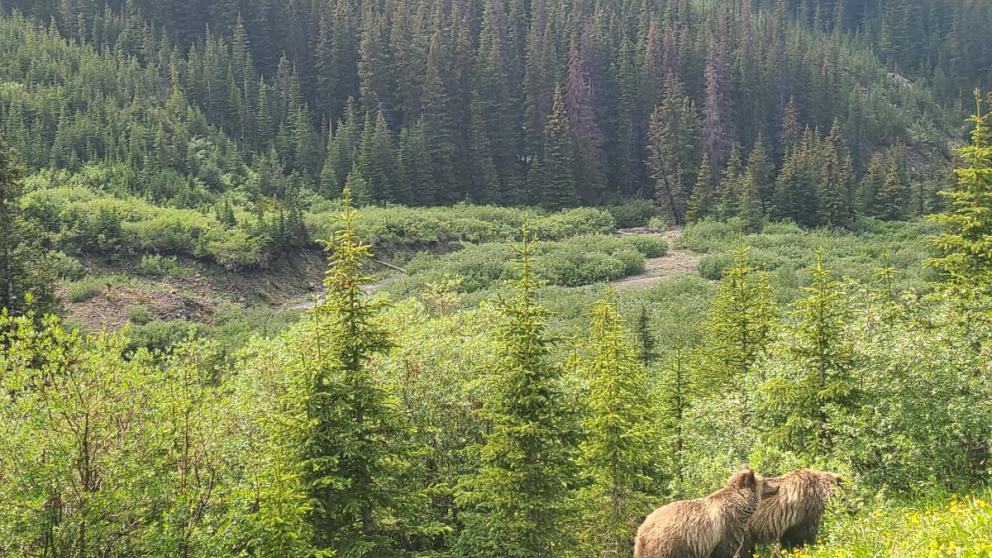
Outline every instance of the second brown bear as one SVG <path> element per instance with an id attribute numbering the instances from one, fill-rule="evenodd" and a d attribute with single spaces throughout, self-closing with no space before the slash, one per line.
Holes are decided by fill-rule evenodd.
<path id="1" fill-rule="evenodd" d="M 787 550 L 815 543 L 821 524 L 827 501 L 841 483 L 841 475 L 810 469 L 800 469 L 781 476 L 766 479 L 766 483 L 778 487 L 777 494 L 762 500 L 749 522 L 748 535 L 738 552 L 717 549 L 710 558 L 748 558 L 753 555 L 756 545 L 778 542 Z"/>

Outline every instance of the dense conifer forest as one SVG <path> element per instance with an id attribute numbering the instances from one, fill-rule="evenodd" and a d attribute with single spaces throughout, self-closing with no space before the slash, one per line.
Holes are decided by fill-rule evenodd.
<path id="1" fill-rule="evenodd" d="M 986 557 L 992 553 L 992 101 L 992 3 L 978 0 L 0 0 L 0 558 L 268 557 L 275 558 L 633 558 L 637 528 L 656 507 L 718 491 L 744 463 L 769 479 L 803 467 L 832 471 L 845 481 L 827 500 L 815 545 L 782 550 L 792 557 Z M 757 547 L 760 556 L 780 555 L 774 542 Z"/>

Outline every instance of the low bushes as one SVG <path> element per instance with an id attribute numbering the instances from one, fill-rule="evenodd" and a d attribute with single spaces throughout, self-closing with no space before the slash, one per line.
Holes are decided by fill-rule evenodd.
<path id="1" fill-rule="evenodd" d="M 663 256 L 667 249 L 667 242 L 659 236 L 639 236 L 619 237 L 598 235 L 594 236 L 579 236 L 560 241 L 538 242 L 535 248 L 534 271 L 537 278 L 549 285 L 573 287 L 614 280 L 643 272 L 645 258 Z M 514 255 L 509 242 L 469 245 L 457 252 L 441 256 L 422 254 L 414 257 L 406 267 L 408 276 L 397 278 L 388 285 L 390 291 L 403 295 L 420 292 L 426 285 L 454 278 L 460 278 L 459 292 L 470 293 L 489 288 L 515 276 L 511 263 Z"/>
<path id="2" fill-rule="evenodd" d="M 412 208 L 398 206 L 361 208 L 361 217 L 355 226 L 359 236 L 378 246 L 388 248 L 413 247 L 444 242 L 467 242 L 471 243 L 506 242 L 519 239 L 523 225 L 527 222 L 532 233 L 541 240 L 558 240 L 580 235 L 605 234 L 613 231 L 617 225 L 609 212 L 592 208 L 578 208 L 545 215 L 537 210 L 460 204 L 452 207 Z M 338 227 L 336 207 L 307 214 L 306 221 L 312 237 L 319 239 L 329 239 Z"/>

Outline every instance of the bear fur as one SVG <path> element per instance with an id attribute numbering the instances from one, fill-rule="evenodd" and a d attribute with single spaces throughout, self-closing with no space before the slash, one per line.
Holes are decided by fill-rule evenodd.
<path id="1" fill-rule="evenodd" d="M 841 483 L 841 475 L 810 469 L 800 469 L 778 477 L 765 479 L 767 483 L 778 488 L 777 493 L 771 497 L 763 499 L 749 521 L 748 535 L 740 553 L 743 558 L 752 556 L 757 545 L 779 542 L 783 549 L 790 550 L 815 543 L 828 500 Z M 734 553 L 713 554 L 711 558 L 733 558 Z"/>
<path id="2" fill-rule="evenodd" d="M 638 530 L 634 550 L 634 558 L 706 558 L 720 546 L 735 545 L 739 548 L 745 541 L 749 519 L 758 507 L 759 501 L 766 491 L 764 479 L 746 467 L 731 476 L 724 488 L 704 498 L 674 502 L 657 509 L 647 517 Z"/>

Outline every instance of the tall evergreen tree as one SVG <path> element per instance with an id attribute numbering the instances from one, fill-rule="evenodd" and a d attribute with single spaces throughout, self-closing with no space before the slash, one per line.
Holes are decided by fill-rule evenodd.
<path id="1" fill-rule="evenodd" d="M 588 528 L 584 530 L 582 543 L 589 555 L 631 557 L 636 526 L 634 521 L 650 504 L 648 489 L 652 484 L 650 474 L 658 459 L 659 447 L 650 407 L 644 404 L 645 394 L 650 393 L 644 366 L 638 359 L 636 344 L 631 341 L 620 314 L 608 296 L 596 303 L 593 312 L 588 361 L 583 365 L 590 380 L 586 402 L 588 415 L 584 425 L 588 434 L 582 444 L 581 466 L 591 482 L 580 494 Z"/>
<path id="2" fill-rule="evenodd" d="M 774 163 L 770 158 L 763 135 L 759 133 L 757 140 L 748 157 L 747 168 L 753 182 L 754 189 L 760 204 L 760 208 L 763 213 L 768 213 L 773 200 L 775 187 L 775 168 Z"/>
<path id="3" fill-rule="evenodd" d="M 708 158 L 704 153 L 697 175 L 696 183 L 693 188 L 691 196 L 687 204 L 686 217 L 686 222 L 692 223 L 703 219 L 710 215 L 713 210 L 715 202 L 712 179 L 710 174 L 711 170 Z"/>
<path id="4" fill-rule="evenodd" d="M 911 190 L 908 173 L 906 168 L 905 147 L 897 147 L 889 154 L 883 181 L 874 192 L 874 196 L 871 202 L 871 214 L 883 220 L 897 220 L 907 218 L 911 199 Z"/>
<path id="5" fill-rule="evenodd" d="M 356 163 L 362 178 L 366 181 L 374 203 L 384 203 L 394 200 L 394 188 L 396 181 L 396 176 L 393 147 L 390 133 L 383 111 L 378 111 L 373 127 L 370 117 L 366 115 L 358 156 Z"/>
<path id="6" fill-rule="evenodd" d="M 724 271 L 719 289 L 704 327 L 704 339 L 700 347 L 696 366 L 698 383 L 705 393 L 726 393 L 742 387 L 758 358 L 767 348 L 776 319 L 776 308 L 767 274 L 753 267 L 749 261 L 749 248 L 741 242 L 735 251 L 733 263 Z"/>
<path id="7" fill-rule="evenodd" d="M 674 75 L 669 75 L 666 82 L 665 95 L 661 103 L 651 115 L 649 133 L 648 164 L 656 181 L 655 188 L 655 200 L 661 211 L 674 225 L 684 224 L 686 207 L 692 190 L 699 158 L 699 131 L 697 117 L 691 101 L 683 95 L 682 85 Z"/>
<path id="8" fill-rule="evenodd" d="M 771 215 L 777 219 L 788 219 L 801 226 L 812 227 L 817 225 L 817 175 L 818 163 L 816 159 L 811 135 L 786 157 L 776 182 L 776 189 Z"/>
<path id="9" fill-rule="evenodd" d="M 449 99 L 441 70 L 445 66 L 440 31 L 435 33 L 430 43 L 424 80 L 424 98 L 422 114 L 423 131 L 427 136 L 432 172 L 432 177 L 435 188 L 436 203 L 447 203 L 464 200 L 464 186 L 456 183 L 455 161 L 455 146 L 452 139 L 451 119 L 449 113 Z"/>
<path id="10" fill-rule="evenodd" d="M 584 57 L 578 46 L 577 41 L 573 41 L 570 47 L 565 99 L 570 129 L 575 137 L 578 158 L 577 177 L 583 201 L 587 203 L 594 203 L 599 200 L 605 185 L 602 150 L 605 139 L 595 114 L 596 99 L 594 86 Z"/>
<path id="11" fill-rule="evenodd" d="M 831 413 L 850 411 L 854 406 L 858 390 L 852 375 L 856 363 L 853 349 L 845 334 L 846 322 L 850 306 L 841 283 L 831 277 L 831 271 L 825 266 L 821 250 L 811 271 L 812 284 L 804 289 L 807 296 L 793 303 L 791 323 L 786 327 L 785 335 L 788 344 L 784 350 L 795 366 L 794 374 L 772 380 L 763 387 L 769 394 L 764 407 L 775 419 L 776 424 L 774 438 L 788 448 L 811 457 L 828 453 L 832 448 L 835 433 L 829 423 Z"/>
<path id="12" fill-rule="evenodd" d="M 569 123 L 561 89 L 555 89 L 551 113 L 546 120 L 544 139 L 544 156 L 542 161 L 540 178 L 542 189 L 541 204 L 550 209 L 558 209 L 577 206 L 579 202 L 575 174 L 575 144 Z"/>
<path id="13" fill-rule="evenodd" d="M 880 153 L 876 153 L 872 158 L 865 174 L 859 186 L 856 197 L 856 208 L 858 213 L 862 215 L 876 216 L 875 207 L 879 193 L 882 189 L 887 178 L 889 164 L 884 155 Z"/>
<path id="14" fill-rule="evenodd" d="M 553 343 L 546 330 L 546 311 L 535 301 L 537 285 L 533 271 L 534 243 L 525 224 L 523 244 L 517 249 L 520 278 L 516 285 L 516 296 L 502 306 L 503 320 L 495 330 L 500 350 L 498 368 L 493 372 L 491 394 L 484 402 L 483 412 L 491 426 L 479 453 L 480 465 L 477 473 L 464 480 L 460 503 L 468 510 L 464 515 L 465 528 L 455 546 L 455 555 L 476 558 L 531 558 L 562 557 L 572 550 L 575 530 L 572 521 L 575 513 L 573 488 L 577 479 L 575 425 L 571 423 L 568 400 L 562 389 L 562 370 L 548 358 Z"/>
<path id="15" fill-rule="evenodd" d="M 820 173 L 818 195 L 818 219 L 820 225 L 838 227 L 849 227 L 853 221 L 852 192 L 853 175 L 849 153 L 843 142 L 839 120 L 835 120 L 833 127 L 826 141 L 822 144 L 818 158 Z"/>
<path id="16" fill-rule="evenodd" d="M 427 503 L 410 476 L 412 461 L 409 428 L 397 402 L 373 376 L 366 362 L 371 356 L 383 353 L 391 346 L 386 332 L 375 319 L 384 308 L 382 300 L 369 299 L 362 286 L 371 280 L 363 272 L 371 256 L 368 246 L 357 240 L 354 225 L 359 215 L 351 206 L 351 191 L 347 188 L 343 191 L 344 211 L 341 217 L 341 226 L 328 246 L 330 261 L 325 283 L 326 301 L 316 309 L 320 350 L 312 371 L 302 452 L 310 495 L 314 503 L 311 513 L 316 548 L 345 556 L 368 557 L 400 556 L 405 542 L 416 533 L 407 519 L 417 516 Z"/>
<path id="17" fill-rule="evenodd" d="M 429 144 L 424 123 L 419 122 L 403 130 L 400 135 L 397 157 L 398 177 L 395 190 L 395 197 L 397 202 L 417 205 L 433 205 L 439 203 L 432 171 Z"/>
<path id="18" fill-rule="evenodd" d="M 5 309 L 15 316 L 28 309 L 28 297 L 32 300 L 33 310 L 47 311 L 53 304 L 51 286 L 51 279 L 43 275 L 43 258 L 30 253 L 41 249 L 33 243 L 28 243 L 29 238 L 22 215 L 21 200 L 24 193 L 22 178 L 23 170 L 13 151 L 0 136 L 0 313 Z"/>
<path id="19" fill-rule="evenodd" d="M 934 216 L 933 220 L 943 226 L 943 232 L 934 239 L 934 243 L 942 253 L 927 263 L 944 273 L 949 283 L 969 291 L 987 292 L 992 284 L 992 134 L 989 122 L 991 113 L 982 113 L 982 103 L 979 99 L 976 114 L 972 117 L 973 127 L 971 144 L 960 149 L 960 155 L 966 164 L 955 170 L 958 180 L 958 188 L 941 192 L 950 204 L 948 210 L 944 213 Z"/>
<path id="20" fill-rule="evenodd" d="M 730 81 L 726 64 L 724 47 L 723 43 L 715 43 L 710 46 L 707 58 L 705 74 L 705 101 L 703 111 L 702 146 L 711 163 L 711 175 L 717 176 L 730 154 L 735 135 L 733 131 L 731 116 L 732 112 L 731 102 Z"/>

